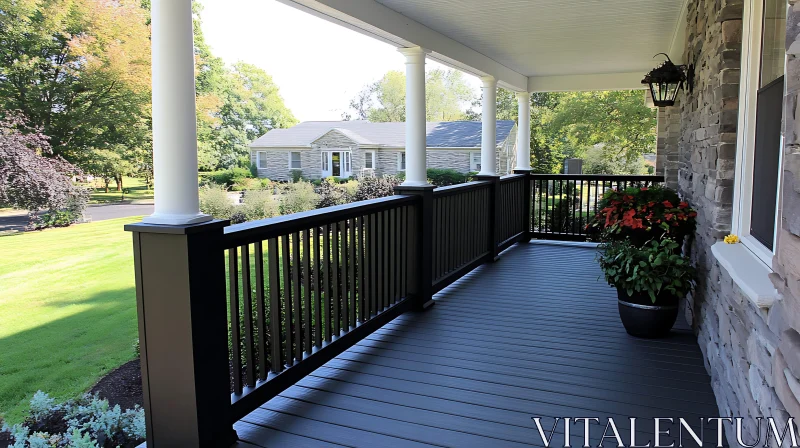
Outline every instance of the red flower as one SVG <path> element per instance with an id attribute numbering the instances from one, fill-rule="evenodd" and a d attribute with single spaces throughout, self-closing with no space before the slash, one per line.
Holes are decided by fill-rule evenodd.
<path id="1" fill-rule="evenodd" d="M 664 218 L 668 221 L 672 219 L 674 215 L 675 214 L 669 213 L 665 213 Z"/>
<path id="2" fill-rule="evenodd" d="M 656 204 L 655 203 L 654 201 L 650 201 L 647 205 L 647 206 L 652 207 Z"/>
<path id="3" fill-rule="evenodd" d="M 684 209 L 688 207 L 688 204 L 689 203 L 681 201 L 683 202 L 680 202 L 678 207 L 682 209 Z"/>
<path id="4" fill-rule="evenodd" d="M 697 212 L 693 211 L 689 213 L 688 216 L 693 218 L 697 216 Z"/>
<path id="5" fill-rule="evenodd" d="M 640 188 L 640 191 L 647 191 L 648 189 L 647 187 L 644 187 Z"/>
<path id="6" fill-rule="evenodd" d="M 663 205 L 668 208 L 672 208 L 674 207 L 672 203 L 668 200 L 666 200 L 662 202 Z"/>

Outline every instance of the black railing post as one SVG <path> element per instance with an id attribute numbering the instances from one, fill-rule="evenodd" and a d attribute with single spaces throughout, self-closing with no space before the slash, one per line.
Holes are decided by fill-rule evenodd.
<path id="1" fill-rule="evenodd" d="M 425 309 L 433 305 L 433 266 L 432 262 L 433 256 L 433 194 L 434 186 L 400 186 L 395 187 L 395 194 L 419 196 L 420 200 L 414 210 L 415 222 L 410 233 L 413 239 L 409 248 L 409 262 L 408 295 L 414 303 L 413 307 L 418 310 Z"/>
<path id="2" fill-rule="evenodd" d="M 211 447 L 232 445 L 237 439 L 230 416 L 231 406 L 224 255 L 221 242 L 227 221 L 212 221 L 207 223 L 179 226 L 152 225 L 141 223 L 128 225 L 124 228 L 133 233 L 136 294 L 138 316 L 144 405 L 146 418 L 147 447 L 185 446 Z"/>
<path id="3" fill-rule="evenodd" d="M 488 250 L 487 261 L 492 262 L 497 261 L 499 254 L 498 248 L 500 242 L 498 232 L 498 221 L 500 217 L 500 176 L 475 175 L 474 180 L 490 182 L 490 188 L 488 210 L 485 211 L 488 213 L 488 242 L 487 240 Z"/>
<path id="4" fill-rule="evenodd" d="M 531 238 L 532 216 L 532 185 L 531 170 L 523 170 L 515 169 L 513 174 L 521 174 L 525 176 L 523 180 L 523 204 L 520 205 L 523 207 L 523 224 L 524 234 L 522 237 L 521 242 L 529 242 Z"/>

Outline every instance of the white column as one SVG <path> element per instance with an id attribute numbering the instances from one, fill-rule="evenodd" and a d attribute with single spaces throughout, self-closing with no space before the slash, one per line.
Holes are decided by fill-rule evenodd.
<path id="1" fill-rule="evenodd" d="M 481 170 L 478 175 L 489 176 L 496 176 L 496 103 L 497 81 L 493 76 L 486 76 L 481 78 L 483 83 L 482 92 L 482 129 L 481 162 Z"/>
<path id="2" fill-rule="evenodd" d="M 425 95 L 425 50 L 419 47 L 412 48 L 399 48 L 399 52 L 406 56 L 406 134 L 405 138 L 406 166 L 406 178 L 402 185 L 411 186 L 427 186 L 426 161 L 426 118 Z"/>
<path id="3" fill-rule="evenodd" d="M 152 105 L 155 202 L 155 213 L 143 219 L 144 223 L 172 225 L 184 225 L 212 220 L 210 216 L 201 214 L 199 208 L 194 63 L 191 0 L 153 0 L 151 8 L 152 64 Z"/>
<path id="4" fill-rule="evenodd" d="M 530 92 L 517 92 L 516 96 L 518 103 L 518 119 L 517 142 L 517 157 L 516 170 L 531 170 L 530 161 Z"/>

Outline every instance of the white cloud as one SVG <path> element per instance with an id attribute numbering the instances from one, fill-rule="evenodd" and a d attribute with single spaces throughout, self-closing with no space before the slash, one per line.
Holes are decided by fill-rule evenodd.
<path id="1" fill-rule="evenodd" d="M 272 0 L 202 0 L 203 31 L 213 53 L 229 64 L 242 61 L 256 65 L 271 75 L 278 86 L 287 105 L 299 120 L 338 120 L 352 98 L 368 83 L 376 80 L 389 70 L 404 70 L 404 58 L 393 46 Z M 472 75 L 465 75 L 475 90 L 479 91 L 480 81 Z M 433 61 L 428 61 L 428 69 L 444 67 Z"/>

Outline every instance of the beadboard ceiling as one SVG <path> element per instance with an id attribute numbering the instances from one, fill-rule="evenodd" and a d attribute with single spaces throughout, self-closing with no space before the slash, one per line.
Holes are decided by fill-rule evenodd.
<path id="1" fill-rule="evenodd" d="M 669 51 L 684 0 L 415 0 L 375 0 L 387 7 L 469 47 L 526 76 L 542 76 L 647 71 L 654 65 L 652 58 L 654 54 Z"/>
<path id="2" fill-rule="evenodd" d="M 477 75 L 492 75 L 508 88 L 531 91 L 636 88 L 643 75 L 663 59 L 653 60 L 655 53 L 668 52 L 676 63 L 680 63 L 685 35 L 686 10 L 687 0 L 278 0 L 284 3 L 399 46 L 418 45 L 431 51 L 429 57 Z"/>

